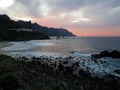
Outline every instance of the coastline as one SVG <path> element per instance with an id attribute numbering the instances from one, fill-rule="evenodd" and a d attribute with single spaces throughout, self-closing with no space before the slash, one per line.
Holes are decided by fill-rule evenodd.
<path id="1" fill-rule="evenodd" d="M 0 49 L 8 46 L 12 45 L 14 45 L 10 43 L 5 41 L 1 42 L 0 40 Z"/>
<path id="2" fill-rule="evenodd" d="M 11 88 L 17 86 L 11 86 L 12 83 L 16 82 L 22 88 L 21 90 L 32 90 L 91 90 L 119 90 L 120 86 L 120 58 L 114 58 L 116 54 L 112 53 L 111 51 L 107 52 L 108 55 L 106 57 L 100 53 L 94 54 L 96 53 L 88 54 L 82 53 L 68 48 L 69 54 L 46 52 L 44 51 L 48 49 L 48 51 L 55 48 L 55 46 L 58 46 L 55 50 L 57 51 L 61 50 L 59 48 L 61 42 L 60 40 L 57 42 L 52 40 L 48 41 L 31 40 L 29 41 L 13 42 L 7 43 L 3 43 L 3 44 L 0 50 L 1 54 L 0 53 L 0 89 L 3 88 L 2 86 L 6 87 L 8 82 L 5 82 L 5 80 L 9 80 L 9 76 L 10 78 L 12 77 L 15 81 L 10 84 Z M 119 52 L 117 50 L 118 56 L 120 56 Z M 38 48 L 39 46 L 39 51 L 34 48 Z M 72 45 L 72 43 L 68 42 L 67 43 Z M 6 83 L 3 85 L 3 81 Z M 10 90 L 16 90 L 14 88 Z M 42 50 L 40 48 L 44 47 Z M 112 57 L 107 57 L 111 56 L 112 54 Z M 8 45 L 11 44 L 13 45 Z M 10 81 L 11 83 L 11 78 Z"/>
<path id="3" fill-rule="evenodd" d="M 81 70 L 79 72 L 80 76 L 77 76 L 72 73 L 73 71 L 73 67 L 70 67 L 66 65 L 68 67 L 62 67 L 60 63 L 58 67 L 57 65 L 57 69 L 54 69 L 55 65 L 53 64 L 51 64 L 52 66 L 49 65 L 51 62 L 49 62 L 46 58 L 46 64 L 44 60 L 42 60 L 38 61 L 39 58 L 32 57 L 32 61 L 27 61 L 27 58 L 25 57 L 20 58 L 15 60 L 15 59 L 9 56 L 4 55 L 0 55 L 0 77 L 1 79 L 0 84 L 0 88 L 10 88 L 8 89 L 5 90 L 9 90 L 11 88 L 13 90 L 15 90 L 19 88 L 22 90 L 60 90 L 98 90 L 119 90 L 120 86 L 120 85 L 115 82 L 115 80 L 111 82 L 106 82 L 105 79 L 100 78 L 96 77 L 91 77 L 87 71 Z M 65 64 L 70 63 L 65 60 L 70 58 L 71 57 L 67 58 L 63 60 L 64 65 Z M 79 65 L 76 63 L 74 63 L 75 67 L 76 67 Z M 107 79 L 109 80 L 109 76 Z M 62 61 L 58 62 L 61 63 Z M 44 56 L 43 59 L 45 59 Z M 56 58 L 57 60 L 59 59 L 57 58 Z M 72 56 L 71 58 L 73 58 Z M 48 62 L 49 64 L 47 64 Z M 11 79 L 12 77 L 12 81 Z M 6 80 L 7 78 L 7 82 Z"/>

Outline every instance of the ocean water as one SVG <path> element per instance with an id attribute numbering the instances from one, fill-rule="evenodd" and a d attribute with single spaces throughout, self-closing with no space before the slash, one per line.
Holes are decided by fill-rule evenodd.
<path id="1" fill-rule="evenodd" d="M 11 53 L 18 52 L 24 52 L 28 53 L 30 52 L 31 54 L 40 53 L 38 54 L 43 53 L 47 54 L 45 53 L 60 54 L 65 54 L 63 55 L 76 52 L 84 54 L 98 53 L 104 50 L 120 50 L 120 37 L 68 37 L 70 38 L 66 37 L 64 38 L 62 38 L 57 40 L 56 38 L 52 38 L 51 40 L 34 40 L 18 42 L 7 42 L 11 45 L 7 46 L 6 43 L 4 47 L 1 43 L 0 46 L 1 46 L 0 48 L 0 52 L 8 53 L 9 52 L 13 52 Z"/>

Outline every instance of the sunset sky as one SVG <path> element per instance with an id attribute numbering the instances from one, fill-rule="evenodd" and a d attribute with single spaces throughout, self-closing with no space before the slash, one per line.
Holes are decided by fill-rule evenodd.
<path id="1" fill-rule="evenodd" d="M 60 27 L 65 28 L 77 35 L 80 36 L 120 36 L 120 0 L 0 0 L 0 14 L 6 14 L 12 18 L 10 19 L 19 20 L 24 20 L 28 21 L 30 20 L 33 22 L 37 22 L 38 24 L 50 27 Z"/>

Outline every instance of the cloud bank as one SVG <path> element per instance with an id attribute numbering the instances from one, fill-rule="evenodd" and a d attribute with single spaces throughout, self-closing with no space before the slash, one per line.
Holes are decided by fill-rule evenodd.
<path id="1" fill-rule="evenodd" d="M 77 30 L 77 32 L 83 32 L 79 29 L 85 30 L 84 31 L 88 32 L 88 29 L 94 29 L 93 32 L 95 29 L 99 32 L 104 30 L 105 29 L 110 29 L 112 33 L 112 28 L 114 33 L 115 30 L 116 30 L 116 33 L 118 33 L 118 31 L 120 36 L 120 32 L 117 30 L 120 28 L 120 0 L 14 0 L 14 4 L 7 8 L 4 8 L 0 7 L 0 13 L 5 13 L 9 15 L 14 19 L 22 19 L 27 20 L 29 19 L 34 21 L 32 22 L 37 22 L 40 24 L 48 26 L 59 27 L 69 28 L 72 31 Z M 117 28 L 118 29 L 115 29 L 113 28 Z M 0 1 L 1 3 L 1 0 Z"/>

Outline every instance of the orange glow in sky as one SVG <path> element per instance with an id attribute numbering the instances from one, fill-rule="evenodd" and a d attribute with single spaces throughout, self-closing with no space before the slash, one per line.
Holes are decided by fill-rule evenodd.
<path id="1" fill-rule="evenodd" d="M 0 0 L 0 14 L 6 14 L 12 18 L 10 19 L 18 20 L 18 19 L 30 21 L 29 20 L 33 21 L 31 22 L 36 22 L 41 25 L 50 27 L 61 28 L 61 27 L 67 29 L 78 36 L 120 36 L 120 0 L 53 0 L 55 1 L 51 0 Z"/>
<path id="2" fill-rule="evenodd" d="M 72 29 L 68 29 L 78 36 L 120 36 L 120 28 L 103 28 L 105 29 L 101 28 L 103 29 L 99 28 L 101 29 L 97 28 L 99 29 L 95 28 L 87 28 L 89 29 L 83 28 L 70 28 Z"/>

